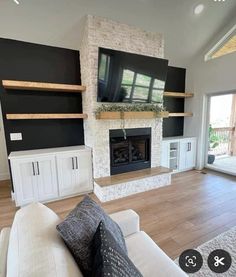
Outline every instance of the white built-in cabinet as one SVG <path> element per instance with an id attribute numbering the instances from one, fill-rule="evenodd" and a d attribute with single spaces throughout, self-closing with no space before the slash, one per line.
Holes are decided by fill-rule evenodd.
<path id="1" fill-rule="evenodd" d="M 176 172 L 189 170 L 195 168 L 196 162 L 196 146 L 197 146 L 195 137 L 191 137 L 187 138 L 183 137 L 177 137 L 173 138 L 163 139 L 162 144 L 161 161 L 161 165 L 169 168 Z"/>
<path id="2" fill-rule="evenodd" d="M 45 202 L 88 192 L 93 191 L 92 172 L 91 149 L 84 146 L 74 146 L 72 147 L 68 147 L 47 149 L 12 152 L 9 156 L 14 190 L 14 196 L 17 206 L 22 206 L 29 203 L 38 201 Z"/>
<path id="3" fill-rule="evenodd" d="M 69 195 L 76 194 L 91 190 L 91 177 L 92 179 L 91 172 L 91 151 L 80 151 L 82 152 L 68 153 L 62 153 L 57 155 L 56 157 L 58 168 L 58 175 L 59 195 L 63 197 Z"/>

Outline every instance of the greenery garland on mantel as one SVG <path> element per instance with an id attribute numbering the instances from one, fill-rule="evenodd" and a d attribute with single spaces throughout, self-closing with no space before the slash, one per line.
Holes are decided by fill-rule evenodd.
<path id="1" fill-rule="evenodd" d="M 166 110 L 165 109 L 165 108 L 156 104 L 122 104 L 124 105 L 118 104 L 102 104 L 102 105 L 98 107 L 95 111 L 95 115 L 97 116 L 102 112 L 152 112 L 156 113 L 156 114 L 158 118 L 158 114 Z"/>
<path id="2" fill-rule="evenodd" d="M 161 105 L 156 104 L 111 104 L 103 104 L 97 108 L 95 112 L 95 116 L 99 118 L 101 113 L 104 112 L 119 112 L 122 114 L 126 112 L 153 112 L 156 117 L 157 118 L 161 112 L 165 112 L 165 108 Z M 121 128 L 123 132 L 124 136 L 125 141 L 127 137 L 126 135 L 125 122 L 123 116 L 119 119 L 121 119 Z"/>

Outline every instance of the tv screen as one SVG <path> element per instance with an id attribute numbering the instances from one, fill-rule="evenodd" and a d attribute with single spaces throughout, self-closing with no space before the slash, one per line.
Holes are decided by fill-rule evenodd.
<path id="1" fill-rule="evenodd" d="M 97 98 L 98 102 L 134 103 L 161 103 L 161 96 L 164 90 L 166 78 L 167 76 L 168 60 L 129 53 L 103 48 L 99 48 L 98 71 L 98 96 Z"/>

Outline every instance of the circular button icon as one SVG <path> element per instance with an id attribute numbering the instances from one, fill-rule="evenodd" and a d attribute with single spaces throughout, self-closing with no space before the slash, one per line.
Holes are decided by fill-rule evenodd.
<path id="1" fill-rule="evenodd" d="M 232 259 L 230 255 L 227 251 L 220 249 L 218 249 L 211 252 L 208 257 L 208 265 L 211 270 L 216 273 L 223 273 L 227 271 L 230 267 L 232 262 Z"/>
<path id="2" fill-rule="evenodd" d="M 189 250 L 186 250 L 180 255 L 179 260 L 179 264 L 181 268 L 181 269 L 187 273 L 195 273 L 201 269 L 203 263 L 203 259 L 200 253 L 196 250 L 192 249 L 187 249 Z"/>

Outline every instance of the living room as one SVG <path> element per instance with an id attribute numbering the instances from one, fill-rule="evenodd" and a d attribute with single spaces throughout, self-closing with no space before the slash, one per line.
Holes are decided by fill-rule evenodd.
<path id="1" fill-rule="evenodd" d="M 219 141 L 218 132 L 228 132 L 223 140 L 224 146 L 230 148 L 236 139 L 235 126 L 235 116 L 230 121 L 230 126 L 209 129 L 211 100 L 215 96 L 234 95 L 236 90 L 235 78 L 236 52 L 236 24 L 235 19 L 236 1 L 194 0 L 171 0 L 87 1 L 83 0 L 51 1 L 3 0 L 0 5 L 0 98 L 1 102 L 0 133 L 0 276 L 187 276 L 215 276 L 217 272 L 224 276 L 236 276 L 235 227 L 236 172 L 226 172 L 219 167 L 209 166 L 209 154 Z"/>

